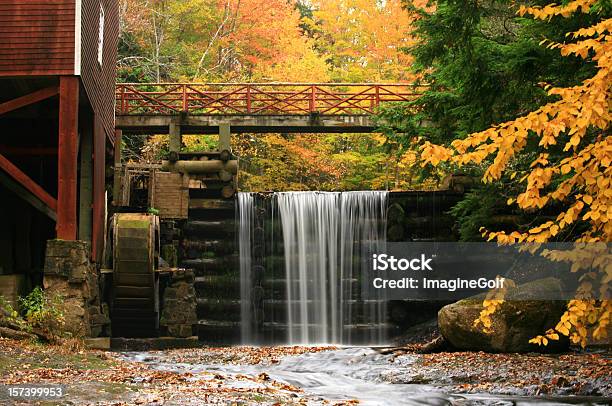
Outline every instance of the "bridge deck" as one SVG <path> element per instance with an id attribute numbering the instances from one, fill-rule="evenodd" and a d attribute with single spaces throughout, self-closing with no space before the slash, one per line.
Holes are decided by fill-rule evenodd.
<path id="1" fill-rule="evenodd" d="M 118 84 L 116 90 L 116 127 L 126 133 L 142 134 L 167 133 L 171 122 L 180 126 L 183 134 L 206 133 L 217 133 L 219 124 L 230 124 L 233 133 L 298 132 L 371 132 L 375 127 L 371 117 L 382 104 L 413 101 L 422 91 L 423 87 L 407 84 L 310 84 L 288 83 L 248 84 L 190 84 L 168 83 L 164 84 Z"/>
<path id="2" fill-rule="evenodd" d="M 330 115 L 326 116 L 312 115 L 301 116 L 297 115 L 245 115 L 239 116 L 205 115 L 162 115 L 155 116 L 149 115 L 117 115 L 116 120 L 116 128 L 127 134 L 168 134 L 171 122 L 180 125 L 182 134 L 217 134 L 219 130 L 219 124 L 229 124 L 234 134 L 246 133 L 344 133 L 349 132 L 353 133 L 372 132 L 375 128 L 373 121 L 370 116 L 362 115 Z"/>

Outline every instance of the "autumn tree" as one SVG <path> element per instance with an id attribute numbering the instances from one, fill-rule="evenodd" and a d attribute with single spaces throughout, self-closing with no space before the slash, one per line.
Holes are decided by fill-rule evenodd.
<path id="1" fill-rule="evenodd" d="M 548 82 L 564 86 L 573 86 L 594 75 L 596 68 L 593 63 L 572 55 L 564 57 L 558 51 L 538 45 L 543 38 L 559 41 L 565 40 L 565 33 L 589 26 L 600 18 L 595 14 L 586 14 L 557 19 L 552 23 L 519 16 L 508 2 L 487 2 L 447 0 L 433 2 L 434 11 L 415 7 L 412 11 L 420 16 L 413 22 L 416 29 L 413 33 L 417 43 L 409 50 L 414 58 L 413 69 L 428 85 L 428 90 L 411 104 L 382 109 L 379 118 L 380 129 L 391 142 L 401 145 L 405 157 L 413 161 L 425 140 L 435 144 L 446 145 L 456 139 L 463 139 L 469 134 L 482 131 L 497 123 L 508 121 L 537 108 L 553 99 L 539 83 Z M 504 177 L 500 181 L 488 183 L 468 193 L 453 210 L 462 241 L 481 241 L 480 227 L 500 227 L 495 222 L 501 215 L 512 214 L 517 224 L 529 224 L 537 217 L 549 215 L 543 209 L 530 214 L 506 205 L 506 200 L 520 189 L 514 180 Z M 412 165 L 403 175 L 415 178 L 415 183 L 428 184 L 433 180 L 441 181 L 450 171 L 455 170 L 477 177 L 483 177 L 484 165 L 470 164 L 457 169 L 443 163 L 435 167 Z M 538 146 L 529 143 L 524 154 L 512 162 L 514 166 L 528 167 Z M 509 229 L 517 225 L 506 224 Z"/>
<path id="2" fill-rule="evenodd" d="M 121 33 L 119 66 L 119 81 L 137 82 L 178 81 L 209 82 L 271 82 L 390 81 L 409 80 L 411 57 L 401 50 L 410 43 L 411 15 L 398 0 L 379 2 L 373 0 L 309 2 L 278 0 L 121 0 Z M 346 135 L 335 134 L 290 136 L 273 134 L 256 137 L 244 137 L 251 142 L 237 144 L 235 151 L 241 155 L 247 175 L 241 177 L 245 190 L 323 189 L 328 190 L 385 188 L 406 188 L 410 183 L 409 178 L 399 175 L 406 169 L 408 160 L 395 153 L 397 146 L 380 142 L 380 138 L 360 134 Z M 140 152 L 144 160 L 161 159 L 167 151 L 167 137 L 152 137 L 144 145 L 140 139 L 126 137 L 126 151 Z M 185 137 L 186 149 L 211 148 L 210 136 Z M 297 176 L 274 176 L 272 156 L 283 163 L 288 172 L 294 171 Z M 277 157 L 273 151 L 279 149 Z"/>
<path id="3" fill-rule="evenodd" d="M 559 334 L 570 336 L 572 342 L 585 346 L 590 333 L 595 340 L 606 337 L 612 306 L 609 289 L 612 278 L 612 263 L 607 245 L 612 237 L 612 189 L 611 184 L 612 140 L 609 136 L 612 47 L 610 43 L 612 23 L 606 1 L 576 0 L 560 5 L 520 7 L 519 16 L 528 15 L 547 24 L 563 24 L 572 19 L 591 22 L 587 26 L 568 31 L 564 40 L 543 39 L 540 44 L 566 58 L 578 58 L 592 75 L 579 83 L 568 86 L 542 84 L 551 100 L 532 111 L 520 114 L 515 118 L 456 139 L 443 145 L 425 141 L 421 149 L 421 161 L 426 165 L 438 166 L 447 163 L 460 167 L 477 166 L 483 169 L 483 183 L 509 184 L 515 192 L 506 203 L 530 214 L 551 208 L 557 214 L 550 220 L 536 220 L 520 229 L 501 231 L 482 229 L 485 238 L 501 243 L 542 242 L 554 241 L 561 237 L 590 245 L 580 247 L 598 255 L 578 256 L 576 252 L 565 253 L 553 252 L 544 253 L 552 260 L 570 261 L 574 272 L 595 269 L 582 275 L 576 299 L 570 301 L 567 310 L 556 327 L 533 339 L 533 343 L 542 344 L 559 339 Z M 490 317 L 504 299 L 485 301 L 485 308 L 476 323 L 490 324 Z"/>
<path id="4" fill-rule="evenodd" d="M 214 33 L 218 28 L 223 18 L 222 11 L 218 9 L 216 0 L 120 0 L 120 35 L 118 61 L 118 74 L 121 80 L 136 82 L 157 82 L 178 80 L 192 74 L 197 68 L 197 58 L 215 45 L 214 40 Z"/>
<path id="5" fill-rule="evenodd" d="M 284 0 L 121 0 L 121 27 L 119 65 L 120 77 L 134 81 L 170 81 L 185 80 L 196 81 L 264 79 L 270 80 L 302 80 L 327 80 L 327 66 L 324 59 L 313 50 L 313 41 L 302 34 L 300 15 L 292 4 Z"/>
<path id="6" fill-rule="evenodd" d="M 412 57 L 402 50 L 412 45 L 411 29 L 412 17 L 404 8 L 400 0 L 377 1 L 373 0 L 327 0 L 311 2 L 311 17 L 305 20 L 308 30 L 315 39 L 317 48 L 328 60 L 332 68 L 332 75 L 335 81 L 364 82 L 410 80 L 411 76 L 409 68 L 412 62 Z"/>
<path id="7" fill-rule="evenodd" d="M 399 181 L 395 176 L 398 163 L 390 160 L 387 150 L 381 147 L 384 141 L 381 136 L 359 137 L 353 134 L 266 134 L 255 137 L 241 136 L 234 139 L 235 151 L 241 160 L 240 186 L 242 190 L 257 191 L 301 190 L 330 190 L 393 189 Z"/>

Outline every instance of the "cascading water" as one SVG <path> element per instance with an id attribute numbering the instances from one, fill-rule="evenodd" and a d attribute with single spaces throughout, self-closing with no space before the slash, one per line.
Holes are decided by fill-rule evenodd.
<path id="1" fill-rule="evenodd" d="M 241 339 L 243 343 L 249 343 L 252 337 L 252 300 L 251 296 L 252 288 L 252 281 L 251 274 L 252 264 L 251 243 L 253 235 L 253 221 L 255 208 L 253 195 L 249 193 L 238 193 L 238 200 L 237 213 L 239 232 L 238 231 L 239 247 L 240 284 L 241 306 Z"/>
<path id="2" fill-rule="evenodd" d="M 340 267 L 343 279 L 358 280 L 365 274 L 365 267 L 369 266 L 369 259 L 366 254 L 382 252 L 386 249 L 387 219 L 388 192 L 371 191 L 341 193 L 340 206 L 340 245 L 341 249 L 340 260 Z M 386 317 L 386 299 L 380 291 L 376 299 L 362 302 L 364 318 L 362 322 L 367 325 L 373 325 L 379 327 L 368 330 L 368 343 L 373 344 L 384 344 L 387 338 L 383 327 Z M 345 320 L 353 320 L 353 307 L 341 298 L 344 304 Z M 344 342 L 353 343 L 352 330 L 348 330 Z M 353 296 L 352 288 L 355 284 L 349 284 L 349 298 Z"/>
<path id="3" fill-rule="evenodd" d="M 383 344 L 386 339 L 383 326 L 386 312 L 384 298 L 365 301 L 358 297 L 363 267 L 367 265 L 365 255 L 366 250 L 383 251 L 386 239 L 386 213 L 388 198 L 387 192 L 367 191 L 361 192 L 282 192 L 271 195 L 269 227 L 280 226 L 281 235 L 274 230 L 268 234 L 272 240 L 270 246 L 281 246 L 284 263 L 284 285 L 286 341 L 290 344 L 316 344 L 325 343 L 348 344 L 353 342 L 353 334 L 360 328 L 366 332 L 360 341 L 370 344 Z M 252 326 L 251 294 L 253 285 L 252 268 L 252 229 L 254 204 L 253 195 L 241 193 L 238 197 L 241 283 L 242 324 Z M 243 342 L 252 342 L 253 333 L 243 326 Z"/>
<path id="4" fill-rule="evenodd" d="M 341 291 L 342 279 L 339 272 L 338 250 L 339 202 L 340 195 L 336 193 L 289 192 L 277 194 L 277 202 L 282 226 L 284 251 L 287 300 L 287 318 L 288 340 L 289 344 L 300 343 L 316 343 L 339 342 L 342 336 L 342 308 Z"/>

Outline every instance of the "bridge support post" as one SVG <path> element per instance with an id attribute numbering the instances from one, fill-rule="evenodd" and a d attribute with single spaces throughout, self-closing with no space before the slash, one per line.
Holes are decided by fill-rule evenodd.
<path id="1" fill-rule="evenodd" d="M 231 151 L 231 129 L 229 123 L 219 123 L 219 141 L 218 145 L 219 151 Z"/>
<path id="2" fill-rule="evenodd" d="M 181 126 L 173 122 L 169 123 L 169 139 L 170 161 L 174 162 L 178 159 L 179 155 L 182 145 L 182 141 Z"/>

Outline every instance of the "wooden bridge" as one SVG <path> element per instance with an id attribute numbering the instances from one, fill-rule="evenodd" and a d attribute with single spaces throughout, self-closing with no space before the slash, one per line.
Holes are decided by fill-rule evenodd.
<path id="1" fill-rule="evenodd" d="M 386 84 L 308 83 L 208 83 L 202 84 L 168 83 L 143 84 L 124 83 L 116 85 L 116 128 L 126 133 L 138 134 L 169 133 L 172 126 L 179 126 L 182 134 L 197 134 L 218 133 L 220 125 L 227 124 L 233 133 L 298 132 L 370 132 L 375 129 L 371 117 L 381 105 L 388 103 L 407 102 L 413 100 L 422 92 L 423 88 L 412 84 L 392 83 Z"/>

